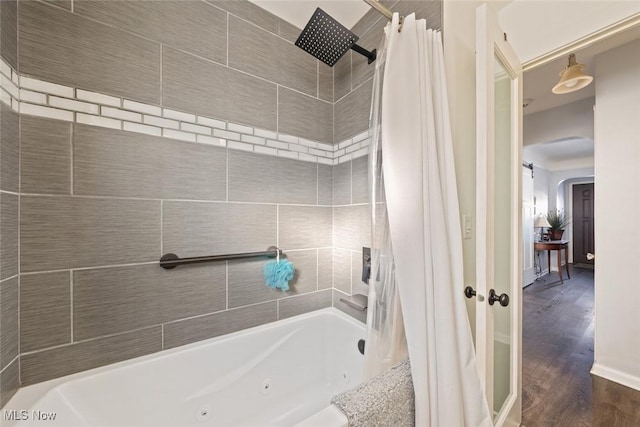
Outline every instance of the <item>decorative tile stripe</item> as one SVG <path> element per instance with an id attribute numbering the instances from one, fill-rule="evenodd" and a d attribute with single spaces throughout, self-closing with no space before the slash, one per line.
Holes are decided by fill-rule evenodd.
<path id="1" fill-rule="evenodd" d="M 18 75 L 7 63 L 0 59 L 0 101 L 20 113 L 97 126 L 170 138 L 189 142 L 223 146 L 234 149 L 328 165 L 336 165 L 368 154 L 370 139 L 368 130 L 334 145 L 309 140 L 299 137 L 174 110 L 99 93 L 56 84 Z"/>

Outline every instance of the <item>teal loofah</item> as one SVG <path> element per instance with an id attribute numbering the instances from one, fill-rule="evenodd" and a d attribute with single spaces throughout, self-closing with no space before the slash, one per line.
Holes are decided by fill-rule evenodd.
<path id="1" fill-rule="evenodd" d="M 264 273 L 266 284 L 269 287 L 273 289 L 280 289 L 286 292 L 289 288 L 289 282 L 294 276 L 295 272 L 295 268 L 291 262 L 285 259 L 278 261 L 270 261 L 265 264 L 264 269 Z"/>

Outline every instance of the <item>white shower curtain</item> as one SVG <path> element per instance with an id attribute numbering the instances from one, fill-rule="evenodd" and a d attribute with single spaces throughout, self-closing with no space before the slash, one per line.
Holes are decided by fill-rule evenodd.
<path id="1" fill-rule="evenodd" d="M 366 347 L 363 374 L 365 379 L 371 378 L 387 370 L 407 358 L 408 353 L 396 276 L 394 259 L 385 200 L 385 190 L 382 172 L 382 155 L 380 134 L 381 116 L 381 93 L 386 55 L 386 44 L 384 40 L 379 50 L 374 77 L 370 120 L 372 140 L 369 158 L 369 181 L 371 192 L 371 229 L 372 233 L 371 256 L 371 269 L 369 282 Z"/>
<path id="2" fill-rule="evenodd" d="M 386 60 L 382 86 L 380 138 L 383 158 L 382 164 L 390 240 L 395 261 L 395 276 L 398 287 L 415 391 L 416 407 L 415 425 L 421 427 L 492 426 L 492 420 L 478 372 L 470 328 L 463 298 L 462 243 L 443 57 L 441 33 L 426 29 L 425 20 L 416 20 L 414 15 L 407 16 L 399 33 L 397 12 L 386 29 Z"/>

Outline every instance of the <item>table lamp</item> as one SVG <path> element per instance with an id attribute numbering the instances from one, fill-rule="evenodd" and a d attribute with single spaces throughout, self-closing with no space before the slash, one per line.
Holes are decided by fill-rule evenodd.
<path id="1" fill-rule="evenodd" d="M 542 241 L 543 240 L 544 228 L 550 228 L 551 226 L 548 221 L 546 215 L 542 214 L 539 214 L 536 218 L 534 224 L 534 228 L 541 228 L 538 241 Z"/>

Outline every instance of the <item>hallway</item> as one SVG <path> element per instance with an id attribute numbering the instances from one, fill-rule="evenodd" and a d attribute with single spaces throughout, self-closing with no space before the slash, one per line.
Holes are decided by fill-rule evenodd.
<path id="1" fill-rule="evenodd" d="M 555 272 L 543 277 L 546 281 L 539 280 L 523 290 L 523 412 L 522 425 L 527 427 L 548 426 L 577 427 L 586 426 L 631 427 L 640 425 L 640 392 L 630 389 L 600 378 L 591 376 L 589 372 L 593 362 L 594 302 L 594 275 L 592 270 L 571 267 L 572 278 L 560 285 Z"/>

